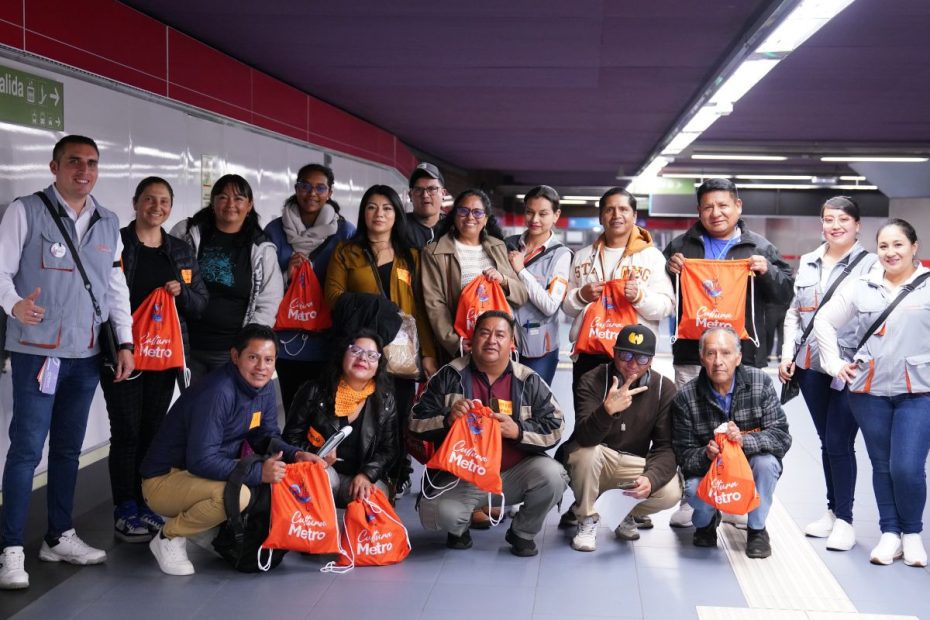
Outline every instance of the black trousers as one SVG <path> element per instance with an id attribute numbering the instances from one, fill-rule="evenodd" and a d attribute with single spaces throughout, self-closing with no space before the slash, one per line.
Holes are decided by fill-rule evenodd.
<path id="1" fill-rule="evenodd" d="M 143 502 L 139 466 L 160 426 L 171 403 L 178 374 L 176 369 L 161 371 L 142 371 L 136 378 L 113 383 L 112 374 L 105 372 L 101 373 L 101 385 L 106 403 L 110 422 L 111 442 L 109 461 L 109 471 L 114 504 L 118 505 L 127 501 Z"/>

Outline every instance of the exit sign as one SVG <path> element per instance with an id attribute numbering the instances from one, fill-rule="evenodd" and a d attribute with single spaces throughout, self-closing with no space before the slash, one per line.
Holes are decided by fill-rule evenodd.
<path id="1" fill-rule="evenodd" d="M 59 131 L 64 130 L 64 88 L 61 82 L 49 79 L 0 65 L 0 121 L 29 127 Z"/>

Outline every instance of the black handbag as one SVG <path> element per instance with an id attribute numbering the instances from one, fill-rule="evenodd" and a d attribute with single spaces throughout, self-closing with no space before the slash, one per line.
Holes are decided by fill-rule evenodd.
<path id="1" fill-rule="evenodd" d="M 840 284 L 849 274 L 852 270 L 869 252 L 863 251 L 847 264 L 842 273 L 837 278 L 829 288 L 812 316 L 808 325 L 805 329 L 802 335 L 798 345 L 796 345 L 792 361 L 795 362 L 801 347 L 809 336 L 813 328 L 815 318 L 820 309 L 828 302 Z M 786 382 L 782 384 L 780 399 L 782 405 L 786 404 L 800 393 L 799 385 L 795 374 Z"/>
<path id="2" fill-rule="evenodd" d="M 103 321 L 101 308 L 94 294 L 88 277 L 72 240 L 61 221 L 61 217 L 45 193 L 40 191 L 35 193 L 44 203 L 56 224 L 66 243 L 84 283 L 84 287 L 88 292 L 96 315 L 100 321 L 100 328 L 97 336 L 101 357 L 101 363 L 106 367 L 113 370 L 117 367 L 119 343 L 115 328 L 110 320 Z"/>

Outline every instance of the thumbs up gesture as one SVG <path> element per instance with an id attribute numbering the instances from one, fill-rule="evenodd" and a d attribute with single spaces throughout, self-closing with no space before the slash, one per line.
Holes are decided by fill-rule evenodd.
<path id="1" fill-rule="evenodd" d="M 613 377 L 611 386 L 603 403 L 603 405 L 607 413 L 612 416 L 625 410 L 632 404 L 633 397 L 638 394 L 648 390 L 648 386 L 641 386 L 633 389 L 629 388 L 636 377 L 631 377 L 621 386 L 618 377 Z"/>
<path id="2" fill-rule="evenodd" d="M 286 469 L 285 463 L 281 460 L 284 452 L 280 451 L 266 460 L 262 465 L 262 472 L 261 481 L 267 483 L 277 483 L 284 477 Z"/>
<path id="3" fill-rule="evenodd" d="M 33 326 L 38 324 L 44 319 L 45 309 L 35 303 L 41 292 L 41 288 L 36 288 L 28 295 L 15 304 L 12 309 L 13 317 L 25 325 Z"/>

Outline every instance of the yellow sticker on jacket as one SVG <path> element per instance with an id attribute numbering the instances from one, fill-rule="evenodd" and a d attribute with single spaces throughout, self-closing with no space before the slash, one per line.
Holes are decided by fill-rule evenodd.
<path id="1" fill-rule="evenodd" d="M 409 270 L 401 268 L 397 268 L 396 272 L 399 280 L 407 284 L 412 286 L 412 279 Z"/>
<path id="2" fill-rule="evenodd" d="M 308 427 L 307 438 L 311 445 L 317 448 L 321 447 L 324 443 L 324 439 L 322 435 L 312 427 Z"/>
<path id="3" fill-rule="evenodd" d="M 512 415 L 513 411 L 512 401 L 500 399 L 498 399 L 498 403 L 499 413 L 506 415 Z"/>
<path id="4" fill-rule="evenodd" d="M 180 272 L 182 279 L 184 283 L 190 285 L 192 280 L 192 269 L 181 269 Z"/>
<path id="5" fill-rule="evenodd" d="M 250 430 L 259 427 L 261 423 L 261 419 L 262 411 L 254 411 L 252 415 L 249 427 Z"/>

